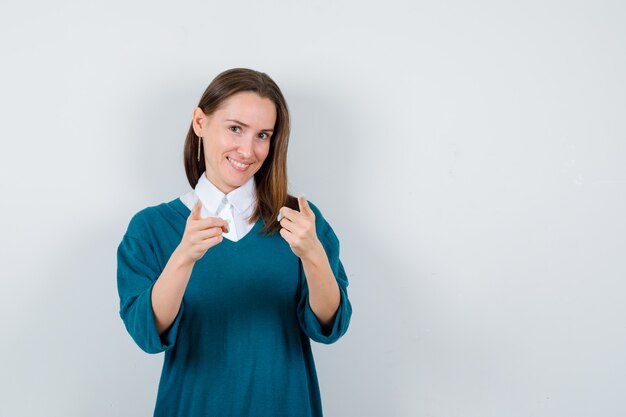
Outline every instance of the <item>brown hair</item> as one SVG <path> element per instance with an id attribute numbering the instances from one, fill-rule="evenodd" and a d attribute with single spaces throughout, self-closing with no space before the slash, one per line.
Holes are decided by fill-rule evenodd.
<path id="1" fill-rule="evenodd" d="M 245 68 L 234 68 L 224 71 L 216 76 L 201 96 L 198 106 L 207 115 L 214 113 L 226 99 L 236 93 L 246 91 L 256 92 L 260 97 L 270 99 L 276 107 L 276 121 L 273 134 L 270 140 L 270 150 L 262 166 L 255 174 L 255 180 L 257 195 L 257 205 L 249 220 L 254 223 L 260 218 L 264 220 L 265 224 L 261 231 L 270 234 L 280 231 L 281 226 L 276 220 L 280 207 L 285 206 L 298 210 L 297 198 L 288 194 L 287 165 L 286 161 L 290 128 L 290 119 L 287 104 L 279 88 L 273 80 L 265 73 Z M 200 177 L 205 170 L 204 150 L 202 148 L 200 161 L 197 160 L 199 138 L 194 131 L 192 121 L 184 145 L 184 162 L 187 178 L 191 187 L 195 188 Z"/>

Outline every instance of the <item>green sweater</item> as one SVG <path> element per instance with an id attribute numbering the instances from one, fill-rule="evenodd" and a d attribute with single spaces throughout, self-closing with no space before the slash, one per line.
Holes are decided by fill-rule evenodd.
<path id="1" fill-rule="evenodd" d="M 321 400 L 310 340 L 328 344 L 335 342 L 348 330 L 352 309 L 347 293 L 348 280 L 339 256 L 339 240 L 315 204 L 309 203 L 316 216 L 316 231 L 328 257 L 341 293 L 341 302 L 330 331 L 326 334 L 309 306 L 307 282 L 301 261 L 291 250 L 288 244 L 278 233 L 268 236 L 259 232 L 264 223 L 260 219 L 250 232 L 235 242 L 226 239 L 210 249 L 194 265 L 178 314 L 169 330 L 160 337 L 157 331 L 151 306 L 151 290 L 172 253 L 181 241 L 190 209 L 178 198 L 169 202 L 145 208 L 132 217 L 117 251 L 117 283 L 120 300 L 120 315 L 127 330 L 139 347 L 147 353 L 165 353 L 154 413 L 154 417 L 322 416 Z"/>

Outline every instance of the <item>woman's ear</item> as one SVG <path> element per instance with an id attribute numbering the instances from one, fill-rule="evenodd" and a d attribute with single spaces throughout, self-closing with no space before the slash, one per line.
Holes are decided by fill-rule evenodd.
<path id="1" fill-rule="evenodd" d="M 206 126 L 208 122 L 208 116 L 204 113 L 200 107 L 196 107 L 193 111 L 192 116 L 192 123 L 194 131 L 197 136 L 203 136 L 203 130 Z"/>

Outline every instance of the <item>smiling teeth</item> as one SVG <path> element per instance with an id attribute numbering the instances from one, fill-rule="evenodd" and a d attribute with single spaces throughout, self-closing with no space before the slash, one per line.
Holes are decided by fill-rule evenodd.
<path id="1" fill-rule="evenodd" d="M 230 158 L 228 158 L 231 163 L 240 168 L 245 168 L 249 166 L 249 165 L 242 164 Z"/>

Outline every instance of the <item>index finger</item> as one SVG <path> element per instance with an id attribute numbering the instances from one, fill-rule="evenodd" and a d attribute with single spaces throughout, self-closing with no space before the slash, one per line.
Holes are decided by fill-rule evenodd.
<path id="1" fill-rule="evenodd" d="M 189 218 L 196 220 L 201 220 L 201 212 L 202 204 L 200 199 L 198 199 L 198 200 L 192 209 L 190 213 Z"/>
<path id="2" fill-rule="evenodd" d="M 227 220 L 219 217 L 208 217 L 204 219 L 200 219 L 201 223 L 200 229 L 207 229 L 213 227 L 220 227 L 227 234 L 230 226 Z"/>

